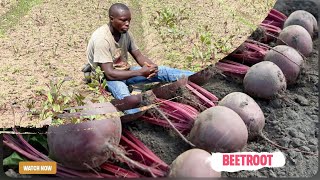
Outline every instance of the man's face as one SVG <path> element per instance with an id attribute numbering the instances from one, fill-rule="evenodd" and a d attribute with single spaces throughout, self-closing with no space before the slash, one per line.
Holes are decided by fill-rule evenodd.
<path id="1" fill-rule="evenodd" d="M 113 28 L 117 31 L 121 33 L 126 33 L 128 31 L 131 19 L 131 15 L 130 11 L 123 10 L 119 10 L 115 15 L 111 17 L 111 24 Z"/>

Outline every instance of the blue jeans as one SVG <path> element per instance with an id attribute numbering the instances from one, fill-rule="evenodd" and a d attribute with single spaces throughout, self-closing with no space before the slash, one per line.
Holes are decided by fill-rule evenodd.
<path id="1" fill-rule="evenodd" d="M 150 79 L 148 79 L 142 76 L 138 76 L 131 78 L 127 80 L 119 81 L 107 81 L 108 89 L 116 99 L 122 99 L 127 96 L 131 95 L 127 86 L 139 83 L 143 83 L 162 82 L 171 82 L 175 81 L 184 77 L 187 77 L 193 74 L 194 74 L 194 72 L 172 68 L 164 66 L 159 66 L 157 75 Z M 134 114 L 141 111 L 137 108 L 134 109 L 126 110 L 125 109 L 124 113 L 129 114 Z M 141 68 L 142 67 L 134 66 L 136 67 L 131 67 L 130 70 L 137 70 Z"/>

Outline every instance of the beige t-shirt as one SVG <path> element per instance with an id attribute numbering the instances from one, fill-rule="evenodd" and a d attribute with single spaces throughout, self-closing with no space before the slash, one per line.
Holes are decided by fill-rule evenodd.
<path id="1" fill-rule="evenodd" d="M 118 42 L 115 41 L 112 35 L 108 24 L 105 24 L 97 29 L 92 35 L 89 41 L 86 52 L 88 61 L 93 68 L 97 68 L 97 63 L 102 63 L 113 62 L 114 68 L 119 69 L 126 70 L 130 68 L 128 61 L 128 52 L 137 50 L 138 48 L 134 41 L 132 34 L 129 30 L 127 33 L 122 34 Z"/>

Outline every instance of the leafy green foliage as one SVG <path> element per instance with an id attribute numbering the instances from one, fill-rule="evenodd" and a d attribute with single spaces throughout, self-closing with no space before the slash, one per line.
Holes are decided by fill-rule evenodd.
<path id="1" fill-rule="evenodd" d="M 27 159 L 19 155 L 18 153 L 14 152 L 12 154 L 4 159 L 3 160 L 3 166 L 18 166 L 19 164 L 19 162 L 24 161 L 28 161 Z"/>
<path id="2" fill-rule="evenodd" d="M 94 72 L 91 73 L 91 83 L 88 84 L 90 90 L 94 92 L 94 93 L 98 95 L 103 95 L 98 98 L 99 100 L 99 102 L 105 102 L 108 97 L 109 97 L 109 93 L 106 90 L 107 86 L 107 82 L 105 78 L 104 79 L 104 74 L 100 67 L 97 67 Z"/>
<path id="3" fill-rule="evenodd" d="M 40 115 L 40 119 L 45 120 L 52 120 L 52 125 L 57 125 L 64 124 L 65 121 L 62 119 L 57 117 L 57 115 L 63 113 L 64 109 L 74 105 L 78 105 L 79 106 L 84 105 L 83 100 L 86 98 L 80 94 L 76 93 L 71 93 L 67 94 L 63 93 L 60 91 L 63 84 L 66 80 L 64 79 L 56 82 L 52 81 L 48 84 L 47 85 L 49 89 L 49 90 L 46 95 L 47 99 L 42 104 L 42 109 Z M 71 122 L 78 121 L 75 119 L 71 119 Z"/>
<path id="4" fill-rule="evenodd" d="M 25 134 L 23 135 L 22 135 L 25 140 L 38 150 L 44 152 L 44 150 L 47 154 L 49 150 L 48 148 L 47 139 L 45 135 L 39 134 Z M 3 159 L 3 165 L 6 166 L 13 167 L 17 167 L 21 161 L 28 161 L 28 159 L 16 152 L 13 152 L 11 155 Z M 17 138 L 16 136 L 13 137 Z"/>
<path id="5" fill-rule="evenodd" d="M 24 137 L 23 138 L 31 144 L 34 145 L 39 146 L 39 145 L 48 152 L 49 148 L 48 150 L 47 138 L 43 135 L 39 134 L 26 134 L 22 136 Z"/>
<path id="6" fill-rule="evenodd" d="M 158 31 L 163 41 L 166 42 L 171 39 L 174 43 L 175 42 L 183 37 L 185 34 L 181 25 L 181 21 L 188 19 L 188 16 L 186 16 L 184 7 L 183 9 L 179 8 L 180 9 L 174 10 L 169 8 L 165 8 L 160 11 L 156 11 L 157 15 L 153 16 L 153 17 L 155 21 L 153 21 L 153 25 Z"/>
<path id="7" fill-rule="evenodd" d="M 28 102 L 27 107 L 31 115 L 39 114 L 40 121 L 51 122 L 51 125 L 60 125 L 68 123 L 79 123 L 85 121 L 89 121 L 94 120 L 101 119 L 105 116 L 94 115 L 90 116 L 83 117 L 85 116 L 80 117 L 60 118 L 59 115 L 65 113 L 66 109 L 69 109 L 67 113 L 74 113 L 80 111 L 69 107 L 79 106 L 83 106 L 85 104 L 84 100 L 89 101 L 89 100 L 93 103 L 99 102 L 101 103 L 107 101 L 110 95 L 105 89 L 107 88 L 107 82 L 101 69 L 97 68 L 92 74 L 91 78 L 91 82 L 88 86 L 91 95 L 84 95 L 78 92 L 66 92 L 62 91 L 62 85 L 68 80 L 64 79 L 60 80 L 52 81 L 47 85 L 48 91 L 40 90 L 36 92 L 38 98 L 44 96 L 41 101 L 42 102 L 38 111 L 34 108 L 36 101 L 32 100 Z M 94 93 L 93 97 L 90 96 Z"/>
<path id="8" fill-rule="evenodd" d="M 211 60 L 216 51 L 213 41 L 213 36 L 208 29 L 208 26 L 201 27 L 196 30 L 185 30 L 183 22 L 185 20 L 189 20 L 190 16 L 187 12 L 187 8 L 181 8 L 177 9 L 173 8 L 165 7 L 156 13 L 153 17 L 154 21 L 150 24 L 156 29 L 159 34 L 161 38 L 161 43 L 166 44 L 173 44 L 175 48 L 166 49 L 166 53 L 167 63 L 171 66 L 175 66 L 175 62 L 179 62 L 179 65 L 187 69 L 194 71 L 199 71 L 207 65 L 212 63 Z M 189 44 L 189 47 L 185 47 Z M 188 50 L 186 53 L 186 49 Z"/>

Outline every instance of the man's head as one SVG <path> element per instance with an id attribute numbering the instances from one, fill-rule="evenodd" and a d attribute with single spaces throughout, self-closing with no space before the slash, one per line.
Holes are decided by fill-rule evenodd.
<path id="1" fill-rule="evenodd" d="M 128 31 L 131 19 L 131 13 L 128 7 L 125 5 L 121 3 L 115 3 L 109 8 L 109 12 L 110 24 L 113 28 L 113 30 L 117 31 L 120 33 L 124 33 Z"/>

